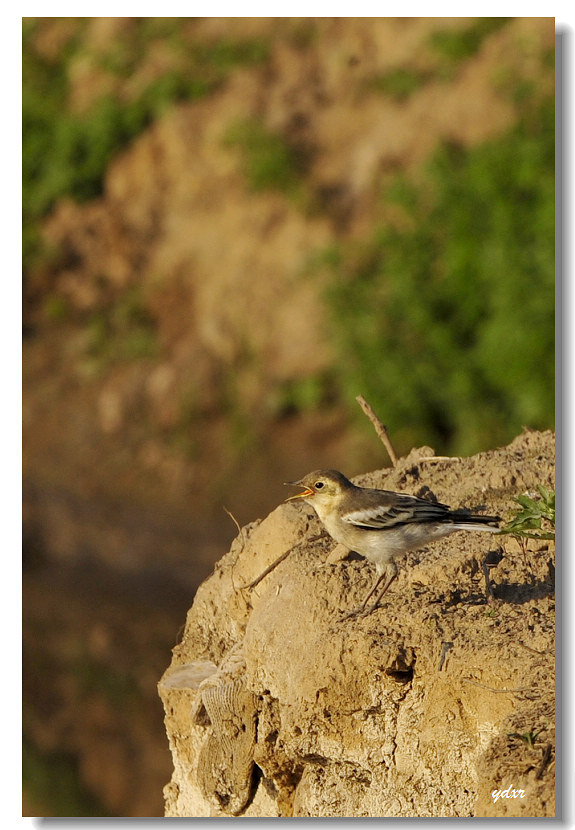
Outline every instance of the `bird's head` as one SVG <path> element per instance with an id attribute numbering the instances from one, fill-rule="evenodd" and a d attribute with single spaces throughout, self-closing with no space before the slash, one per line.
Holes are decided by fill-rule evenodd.
<path id="1" fill-rule="evenodd" d="M 347 489 L 353 486 L 349 480 L 341 473 L 335 470 L 317 470 L 306 475 L 301 480 L 290 482 L 285 482 L 285 485 L 303 487 L 303 491 L 288 497 L 286 501 L 294 500 L 300 498 L 311 504 L 318 503 L 325 503 L 338 497 Z"/>

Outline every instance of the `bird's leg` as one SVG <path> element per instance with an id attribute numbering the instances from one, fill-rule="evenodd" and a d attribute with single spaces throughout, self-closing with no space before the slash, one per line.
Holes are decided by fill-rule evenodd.
<path id="1" fill-rule="evenodd" d="M 381 583 L 385 578 L 387 574 L 387 567 L 383 572 L 378 575 L 374 584 L 364 599 L 362 603 L 359 607 L 358 611 L 363 612 L 367 605 L 368 601 L 373 595 Z"/>
<path id="2" fill-rule="evenodd" d="M 373 594 L 378 587 L 384 577 L 385 577 L 386 573 L 385 571 L 377 577 L 375 583 L 366 597 L 363 603 L 357 608 L 346 614 L 342 618 L 342 620 L 346 620 L 358 616 L 363 615 L 367 601 Z"/>
<path id="3" fill-rule="evenodd" d="M 393 561 L 387 564 L 383 573 L 379 574 L 373 586 L 360 606 L 344 616 L 343 619 L 347 619 L 356 616 L 364 616 L 372 612 L 378 606 L 379 602 L 397 576 L 397 567 Z M 387 579 L 374 604 L 366 611 L 368 601 L 373 595 L 381 583 L 387 576 Z"/>
<path id="4" fill-rule="evenodd" d="M 398 573 L 397 567 L 394 562 L 389 562 L 383 576 L 388 575 L 388 579 L 381 590 L 372 606 L 368 609 L 366 609 L 367 601 L 372 594 L 374 593 L 375 589 L 381 580 L 381 577 L 365 599 L 362 606 L 361 615 L 366 616 L 378 607 L 380 601 L 396 578 Z"/>

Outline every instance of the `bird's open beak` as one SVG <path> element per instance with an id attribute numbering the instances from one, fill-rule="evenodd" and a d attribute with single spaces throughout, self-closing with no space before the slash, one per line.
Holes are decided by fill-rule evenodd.
<path id="1" fill-rule="evenodd" d="M 287 501 L 309 496 L 313 495 L 314 491 L 307 487 L 304 491 L 288 497 L 285 501 Z M 299 487 L 303 486 L 301 481 L 296 481 L 292 482 L 285 482 L 284 485 L 289 486 L 294 486 Z"/>

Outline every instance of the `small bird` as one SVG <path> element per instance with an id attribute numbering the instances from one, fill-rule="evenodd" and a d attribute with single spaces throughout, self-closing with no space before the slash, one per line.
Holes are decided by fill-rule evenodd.
<path id="1" fill-rule="evenodd" d="M 468 530 L 497 533 L 500 517 L 475 515 L 464 509 L 452 510 L 449 506 L 410 495 L 384 490 L 358 487 L 337 470 L 316 470 L 298 481 L 284 483 L 290 486 L 302 486 L 304 491 L 289 497 L 286 501 L 301 498 L 313 507 L 331 537 L 375 564 L 378 578 L 360 607 L 346 616 L 367 615 L 375 609 L 397 575 L 396 559 L 404 554 L 457 531 Z M 372 606 L 367 609 L 367 604 L 383 580 L 383 585 Z"/>

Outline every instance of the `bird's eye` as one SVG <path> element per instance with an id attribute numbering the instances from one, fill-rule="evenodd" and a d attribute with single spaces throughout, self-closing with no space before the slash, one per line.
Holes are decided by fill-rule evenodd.
<path id="1" fill-rule="evenodd" d="M 319 481 L 314 484 L 314 488 L 317 489 L 321 489 L 324 487 L 324 483 L 323 481 Z"/>

